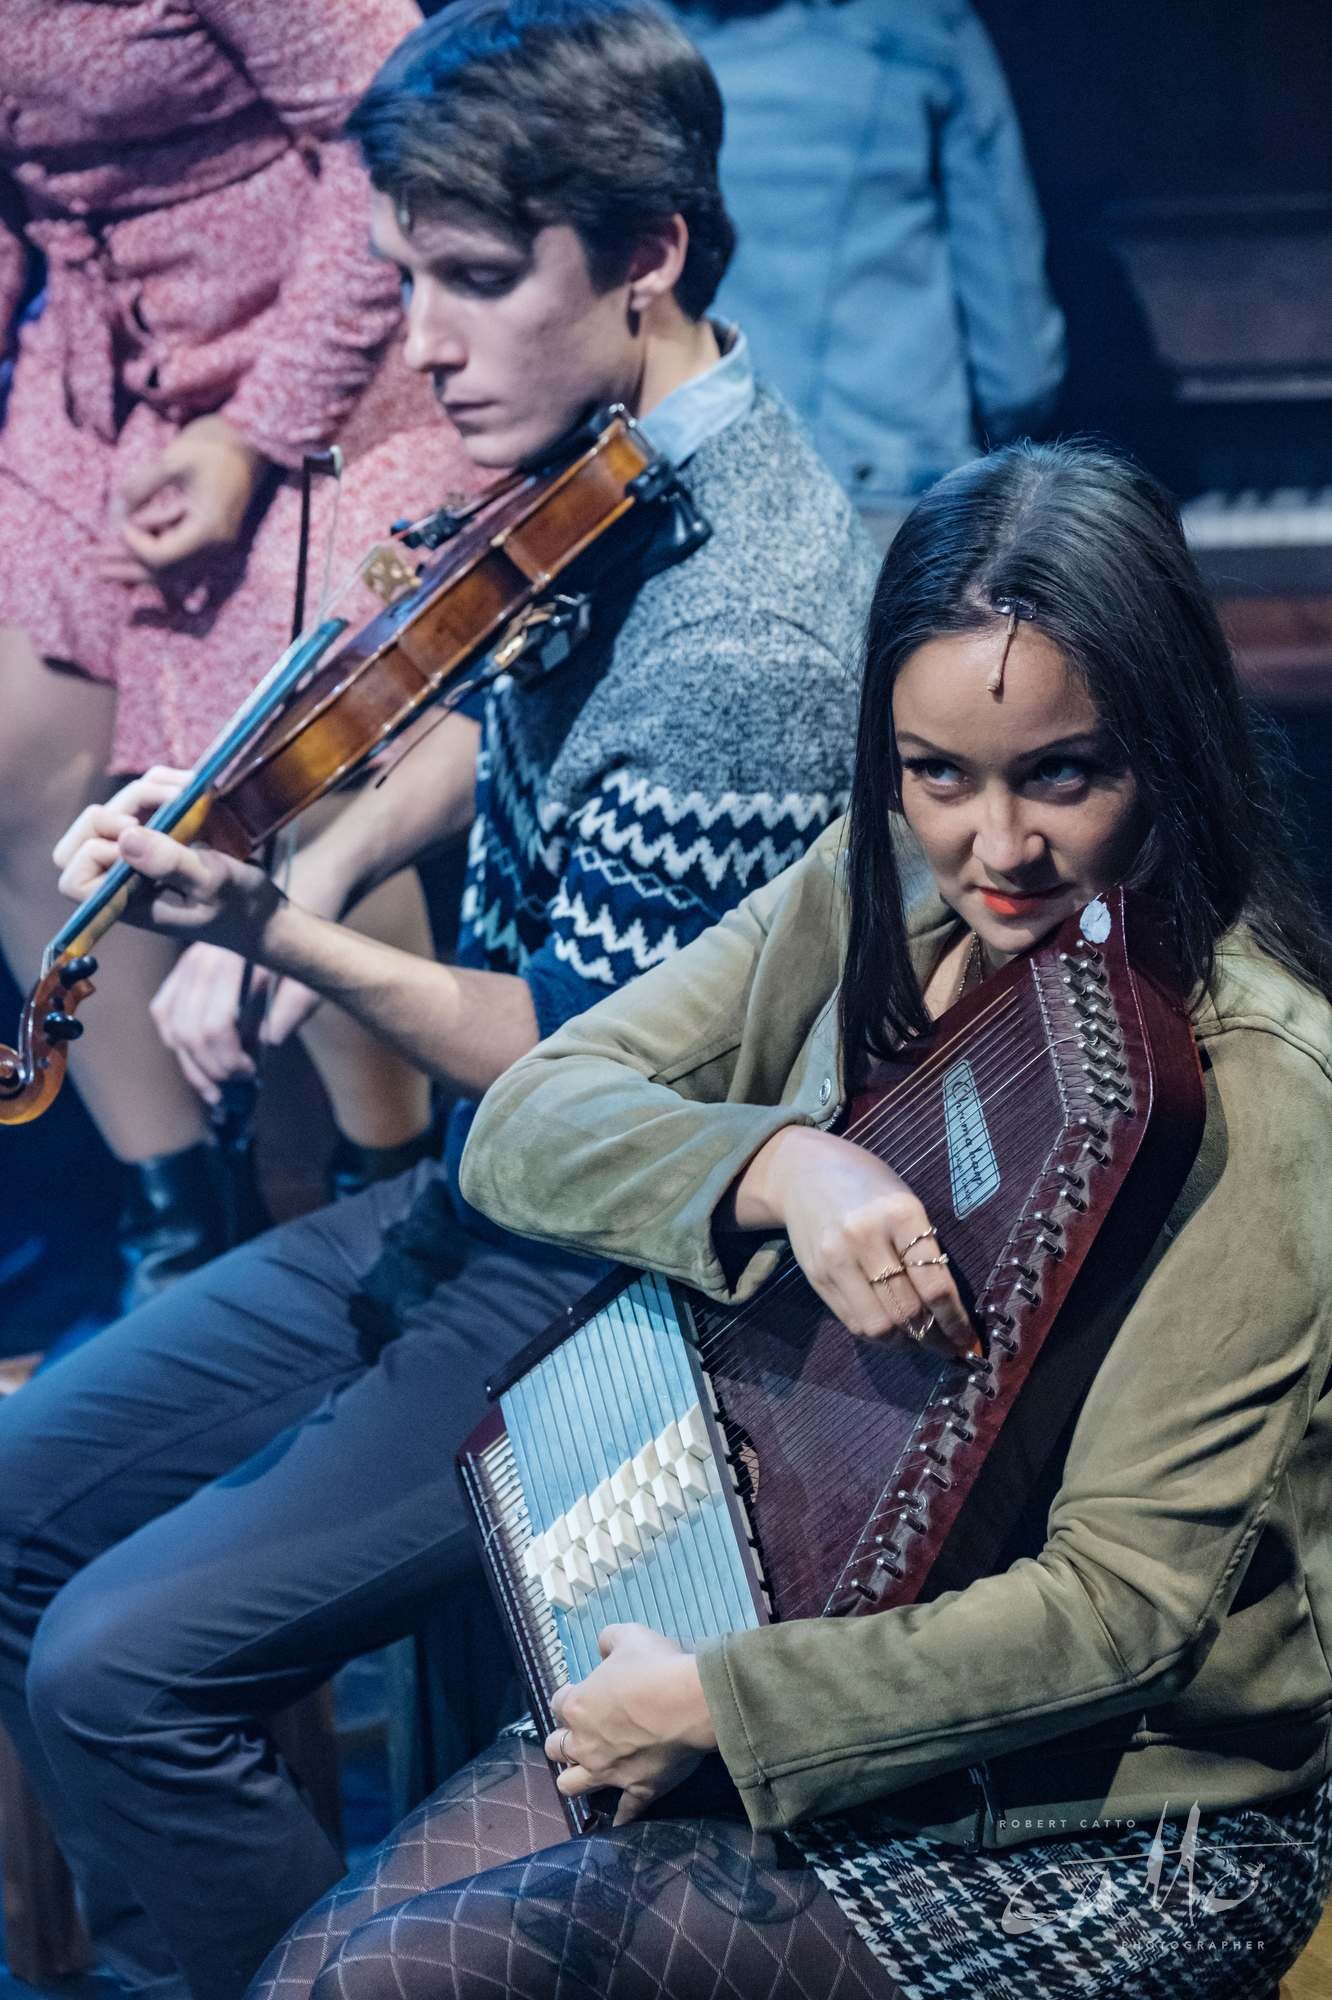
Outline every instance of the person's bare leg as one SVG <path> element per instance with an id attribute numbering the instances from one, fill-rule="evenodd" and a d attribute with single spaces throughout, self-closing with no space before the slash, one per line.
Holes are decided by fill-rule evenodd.
<path id="1" fill-rule="evenodd" d="M 407 1144 L 423 1135 L 431 1120 L 430 1081 L 339 1008 L 327 1004 L 319 1008 L 302 1031 L 302 1040 L 327 1092 L 339 1132 L 357 1147 L 389 1149 Z M 434 946 L 424 896 L 415 869 L 405 869 L 383 883 L 354 908 L 348 919 L 350 926 L 364 935 L 423 957 L 434 957 Z M 300 824 L 306 838 L 312 837 L 326 821 L 331 804 L 304 813 Z"/>
<path id="2" fill-rule="evenodd" d="M 58 892 L 51 848 L 88 801 L 106 791 L 105 771 L 116 697 L 113 689 L 43 660 L 23 633 L 0 626 L 0 916 L 0 947 L 16 980 L 26 988 L 36 977 L 43 948 L 69 916 L 71 906 Z M 193 1146 L 206 1135 L 206 1117 L 173 1058 L 160 1041 L 147 1007 L 175 957 L 174 945 L 124 928 L 109 933 L 98 946 L 97 993 L 81 1014 L 87 1031 L 70 1058 L 69 1075 L 112 1152 L 125 1163 L 136 1163 Z M 16 1024 L 0 1027 L 0 1039 L 10 1040 Z"/>

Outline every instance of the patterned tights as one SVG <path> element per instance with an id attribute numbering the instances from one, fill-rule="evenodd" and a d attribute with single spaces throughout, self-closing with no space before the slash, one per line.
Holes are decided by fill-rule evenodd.
<path id="1" fill-rule="evenodd" d="M 747 1823 L 718 1817 L 646 1820 L 584 1840 L 570 1840 L 543 1755 L 534 1743 L 510 1736 L 493 1745 L 407 1820 L 357 1869 L 294 1926 L 260 1971 L 248 2000 L 529 2000 L 842 2000 L 893 2000 L 898 1990 L 791 1844 L 752 1833 Z"/>
<path id="2" fill-rule="evenodd" d="M 506 1736 L 456 1776 L 297 1923 L 264 1964 L 247 2000 L 648 2000 L 1058 2000 L 1276 2000 L 1277 1982 L 1308 1940 L 1332 1885 L 1332 1783 L 1289 1803 L 1202 1815 L 1194 1862 L 1185 1871 L 1181 1813 L 1165 1835 L 1164 1875 L 1152 1876 L 1154 1826 L 980 1854 L 832 1820 L 805 1829 L 802 1844 L 873 1928 L 872 1950 L 791 1840 L 758 1836 L 729 1813 L 735 1797 L 695 1783 L 677 1818 L 654 1818 L 587 1839 L 571 1841 L 537 1744 Z"/>

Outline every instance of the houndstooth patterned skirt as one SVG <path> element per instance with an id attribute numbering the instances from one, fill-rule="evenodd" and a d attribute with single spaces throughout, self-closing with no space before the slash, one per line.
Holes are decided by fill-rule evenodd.
<path id="1" fill-rule="evenodd" d="M 904 2000 L 1072 2000 L 1268 2000 L 1312 1933 L 1332 1885 L 1332 1785 L 1293 1801 L 1220 1813 L 1170 1815 L 1151 1825 L 979 1855 L 891 1832 L 869 1812 L 801 1826 L 792 1838 L 880 1962 L 891 1972 Z"/>

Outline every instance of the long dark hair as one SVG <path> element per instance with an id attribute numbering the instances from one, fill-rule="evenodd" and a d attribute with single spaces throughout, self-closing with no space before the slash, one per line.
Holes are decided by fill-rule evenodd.
<path id="1" fill-rule="evenodd" d="M 850 1072 L 928 1022 L 906 949 L 903 902 L 890 831 L 901 784 L 891 713 L 894 682 L 909 654 L 936 637 L 982 629 L 999 618 L 998 601 L 1019 600 L 1077 673 L 1136 779 L 1148 828 L 1131 878 L 1164 906 L 1182 976 L 1191 989 L 1210 980 L 1218 937 L 1243 917 L 1266 952 L 1304 981 L 1332 998 L 1332 942 L 1295 858 L 1274 797 L 1268 748 L 1257 741 L 1222 628 L 1187 547 L 1175 505 L 1152 477 L 1129 460 L 1086 444 L 1021 442 L 965 465 L 930 489 L 904 522 L 885 557 L 869 617 L 848 848 L 850 931 L 840 1002 L 842 1040 Z"/>

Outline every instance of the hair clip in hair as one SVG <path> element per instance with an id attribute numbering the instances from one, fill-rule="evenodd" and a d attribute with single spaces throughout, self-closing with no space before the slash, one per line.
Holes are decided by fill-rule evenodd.
<path id="1" fill-rule="evenodd" d="M 987 679 L 986 690 L 997 697 L 1002 695 L 1007 659 L 1020 621 L 1035 622 L 1035 608 L 1027 598 L 1008 594 L 998 594 L 991 599 L 994 612 L 1008 622 L 1002 654 Z"/>

